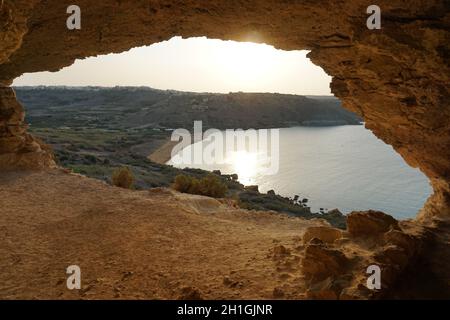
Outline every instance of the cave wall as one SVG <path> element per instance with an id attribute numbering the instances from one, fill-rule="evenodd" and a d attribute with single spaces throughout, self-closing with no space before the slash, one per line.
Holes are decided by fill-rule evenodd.
<path id="1" fill-rule="evenodd" d="M 146 45 L 167 40 L 174 36 L 192 37 L 199 36 L 228 40 L 263 42 L 284 50 L 307 49 L 312 62 L 320 66 L 332 77 L 331 91 L 341 99 L 345 107 L 360 114 L 364 119 L 367 127 L 378 137 L 392 146 L 411 166 L 420 168 L 430 180 L 435 192 L 422 211 L 421 218 L 436 217 L 450 218 L 450 109 L 449 105 L 450 45 L 450 3 L 444 0 L 405 0 L 375 1 L 382 11 L 382 30 L 369 30 L 366 26 L 366 8 L 373 3 L 361 0 L 350 1 L 336 0 L 236 0 L 218 1 L 108 0 L 95 2 L 84 0 L 75 1 L 82 9 L 82 30 L 69 31 L 66 27 L 66 9 L 73 1 L 3 0 L 0 4 L 0 77 L 0 121 L 0 168 L 28 167 L 45 167 L 53 164 L 45 148 L 25 132 L 22 107 L 15 100 L 12 90 L 7 87 L 13 79 L 24 73 L 43 71 L 57 71 L 81 58 L 103 54 L 125 51 L 133 47 Z M 15 148 L 10 143 L 21 139 L 22 144 Z M 24 161 L 18 161 L 17 154 L 27 154 Z"/>

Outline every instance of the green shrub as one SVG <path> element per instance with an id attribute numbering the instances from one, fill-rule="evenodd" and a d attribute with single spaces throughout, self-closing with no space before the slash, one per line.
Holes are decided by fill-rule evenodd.
<path id="1" fill-rule="evenodd" d="M 119 187 L 123 188 L 130 189 L 133 187 L 134 181 L 134 176 L 132 172 L 129 168 L 124 166 L 115 170 L 112 175 L 112 181 L 113 185 Z"/>
<path id="2" fill-rule="evenodd" d="M 199 189 L 200 187 L 200 193 L 204 195 L 217 198 L 221 198 L 224 197 L 227 191 L 227 186 L 215 175 L 209 174 L 209 175 L 201 179 L 200 182 Z"/>
<path id="3" fill-rule="evenodd" d="M 172 188 L 180 192 L 185 193 L 189 193 L 189 190 L 192 184 L 192 182 L 193 178 L 191 176 L 181 175 L 177 175 L 172 186 Z"/>
<path id="4" fill-rule="evenodd" d="M 174 189 L 180 192 L 192 194 L 197 194 L 211 197 L 220 198 L 224 197 L 228 190 L 226 185 L 215 175 L 209 174 L 208 176 L 204 177 L 200 180 L 191 176 L 181 175 L 176 176 L 175 180 L 172 186 Z"/>

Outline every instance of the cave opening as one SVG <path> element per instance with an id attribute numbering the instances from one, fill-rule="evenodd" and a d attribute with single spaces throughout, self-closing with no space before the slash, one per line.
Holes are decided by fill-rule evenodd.
<path id="1" fill-rule="evenodd" d="M 240 183 L 247 187 L 256 185 L 261 193 L 273 192 L 292 199 L 301 199 L 300 204 L 316 212 L 328 212 L 335 208 L 345 213 L 362 210 L 375 209 L 388 213 L 399 219 L 413 218 L 432 192 L 425 175 L 409 167 L 394 150 L 376 137 L 359 123 L 361 119 L 342 108 L 339 100 L 332 95 L 330 88 L 331 77 L 307 58 L 308 51 L 283 51 L 264 44 L 246 43 L 198 38 L 185 39 L 176 36 L 170 40 L 150 46 L 136 48 L 124 53 L 77 60 L 73 65 L 55 73 L 46 72 L 25 74 L 13 82 L 19 100 L 25 105 L 31 133 L 52 146 L 60 164 L 82 174 L 109 181 L 114 167 L 124 165 L 131 166 L 137 177 L 137 188 L 169 186 L 174 174 L 164 177 L 160 174 L 151 177 L 159 167 L 147 166 L 139 161 L 148 158 L 162 164 L 174 164 L 167 154 L 166 141 L 170 132 L 177 128 L 192 129 L 195 121 L 201 120 L 206 129 L 251 129 L 280 128 L 279 168 L 276 173 L 268 175 L 258 173 L 258 162 L 247 146 L 224 162 L 175 164 L 180 169 L 187 167 L 238 175 Z"/>

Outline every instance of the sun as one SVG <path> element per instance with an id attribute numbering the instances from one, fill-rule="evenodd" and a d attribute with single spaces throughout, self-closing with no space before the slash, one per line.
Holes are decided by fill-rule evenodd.
<path id="1" fill-rule="evenodd" d="M 266 77 L 265 75 L 272 74 L 276 71 L 277 66 L 276 62 L 278 53 L 274 48 L 268 45 L 245 42 L 239 42 L 227 41 L 223 47 L 219 58 L 222 68 L 224 77 L 236 80 L 244 85 L 248 85 L 250 83 L 259 84 L 265 81 Z"/>

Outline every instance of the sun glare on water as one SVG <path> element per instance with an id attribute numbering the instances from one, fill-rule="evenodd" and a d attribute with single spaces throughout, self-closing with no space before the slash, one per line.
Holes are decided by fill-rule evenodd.
<path id="1" fill-rule="evenodd" d="M 254 178 L 257 173 L 259 164 L 258 158 L 258 154 L 256 153 L 245 151 L 236 151 L 231 154 L 228 158 L 226 162 L 233 170 L 238 176 L 241 183 L 245 185 L 249 185 L 254 183 Z"/>

